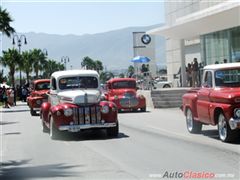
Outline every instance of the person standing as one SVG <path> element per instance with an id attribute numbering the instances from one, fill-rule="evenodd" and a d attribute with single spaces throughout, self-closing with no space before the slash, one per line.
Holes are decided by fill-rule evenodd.
<path id="1" fill-rule="evenodd" d="M 188 65 L 186 69 L 187 73 L 187 82 L 189 87 L 192 87 L 192 66 L 189 62 Z"/>
<path id="2" fill-rule="evenodd" d="M 198 63 L 197 58 L 194 58 L 192 68 L 192 87 L 194 87 L 198 86 Z"/>

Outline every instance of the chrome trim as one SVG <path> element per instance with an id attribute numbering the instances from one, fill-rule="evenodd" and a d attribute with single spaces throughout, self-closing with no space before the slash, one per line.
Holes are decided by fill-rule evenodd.
<path id="1" fill-rule="evenodd" d="M 83 129 L 99 128 L 106 128 L 113 127 L 117 126 L 117 123 L 104 123 L 102 124 L 93 124 L 77 125 L 67 125 L 59 126 L 58 130 L 59 129 L 61 131 L 67 131 L 65 130 L 72 132 L 78 132 L 82 130 Z"/>
<path id="2" fill-rule="evenodd" d="M 232 130 L 237 129 L 238 124 L 240 124 L 240 119 L 235 119 L 231 118 L 229 121 L 229 125 L 231 129 Z"/>
<path id="3" fill-rule="evenodd" d="M 33 108 L 34 111 L 40 111 L 42 109 L 40 108 Z"/>

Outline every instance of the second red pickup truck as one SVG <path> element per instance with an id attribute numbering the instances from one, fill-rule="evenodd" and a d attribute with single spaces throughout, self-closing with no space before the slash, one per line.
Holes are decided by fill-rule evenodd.
<path id="1" fill-rule="evenodd" d="M 204 67 L 203 77 L 202 81 L 202 85 L 200 88 L 190 89 L 187 93 L 183 95 L 183 104 L 182 109 L 186 117 L 186 122 L 187 128 L 190 133 L 197 133 L 201 132 L 202 125 L 217 125 L 218 129 L 219 138 L 224 142 L 230 142 L 235 141 L 240 139 L 240 63 L 230 63 L 226 64 L 222 64 L 210 65 Z"/>

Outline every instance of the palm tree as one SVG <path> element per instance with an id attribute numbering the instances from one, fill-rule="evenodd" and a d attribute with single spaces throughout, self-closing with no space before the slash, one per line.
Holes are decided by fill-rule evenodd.
<path id="1" fill-rule="evenodd" d="M 9 14 L 6 10 L 7 9 L 2 9 L 1 5 L 0 8 L 0 30 L 4 35 L 5 33 L 8 37 L 12 36 L 10 35 L 15 32 L 14 28 L 10 26 L 10 23 L 13 21 Z"/>
<path id="2" fill-rule="evenodd" d="M 17 67 L 17 65 L 21 60 L 21 56 L 17 50 L 15 49 L 8 49 L 8 51 L 3 51 L 3 56 L 0 61 L 3 66 L 6 67 L 6 65 L 9 69 L 9 73 L 11 81 L 11 83 L 14 87 L 15 84 L 15 80 L 14 75 L 16 71 Z"/>
<path id="3" fill-rule="evenodd" d="M 103 65 L 101 61 L 100 60 L 96 60 L 95 63 L 95 65 L 96 69 L 95 69 L 98 73 L 103 70 Z"/>
<path id="4" fill-rule="evenodd" d="M 50 78 L 51 74 L 56 71 L 64 70 L 65 69 L 63 64 L 59 63 L 58 63 L 54 60 L 47 60 L 44 66 L 45 67 L 43 73 L 43 77 L 46 78 Z"/>
<path id="5" fill-rule="evenodd" d="M 134 68 L 131 64 L 128 68 L 128 77 L 132 77 L 132 76 L 134 73 Z"/>
<path id="6" fill-rule="evenodd" d="M 46 56 L 42 51 L 41 49 L 33 49 L 30 53 L 32 54 L 33 62 L 33 68 L 35 73 L 36 79 L 38 79 L 39 73 L 39 72 L 43 70 L 45 62 L 46 62 Z"/>
<path id="7" fill-rule="evenodd" d="M 22 71 L 26 73 L 27 79 L 27 83 L 29 83 L 30 75 L 31 71 L 32 73 L 33 68 L 32 63 L 33 65 L 33 61 L 32 54 L 28 51 L 24 51 L 21 56 L 22 58 L 22 62 L 21 60 L 22 64 L 22 68 L 20 69 L 24 70 Z"/>
<path id="8" fill-rule="evenodd" d="M 114 78 L 114 74 L 111 72 L 102 72 L 100 75 L 100 80 L 103 84 L 104 83 L 112 78 Z"/>
<path id="9" fill-rule="evenodd" d="M 87 56 L 85 57 L 84 57 L 82 62 L 81 63 L 81 67 L 85 67 L 87 69 L 96 69 L 96 65 L 94 61 L 94 60 Z"/>

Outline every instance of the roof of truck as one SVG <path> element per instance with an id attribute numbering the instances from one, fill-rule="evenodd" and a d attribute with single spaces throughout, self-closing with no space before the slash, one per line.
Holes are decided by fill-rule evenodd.
<path id="1" fill-rule="evenodd" d="M 214 64 L 205 66 L 204 69 L 209 69 L 213 70 L 222 69 L 227 69 L 236 68 L 236 67 L 240 68 L 240 63 L 225 63 L 221 64 Z"/>
<path id="2" fill-rule="evenodd" d="M 93 70 L 68 70 L 64 71 L 60 71 L 54 72 L 51 76 L 56 78 L 63 77 L 81 76 L 99 76 L 97 72 Z"/>

